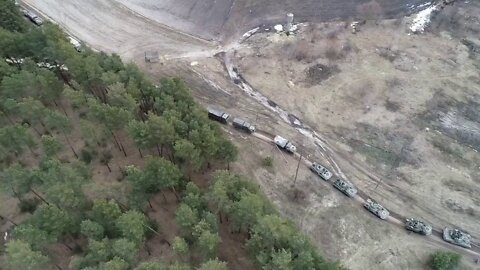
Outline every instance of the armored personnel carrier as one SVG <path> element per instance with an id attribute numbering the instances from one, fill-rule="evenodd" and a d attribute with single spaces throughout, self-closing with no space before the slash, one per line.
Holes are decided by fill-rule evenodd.
<path id="1" fill-rule="evenodd" d="M 346 195 L 350 197 L 354 197 L 357 193 L 357 189 L 351 184 L 346 182 L 346 181 L 339 179 L 338 179 L 334 181 L 333 186 L 339 190 Z"/>
<path id="2" fill-rule="evenodd" d="M 233 122 L 232 122 L 234 127 L 245 131 L 249 133 L 251 133 L 255 132 L 256 128 L 251 124 L 242 119 L 238 118 L 234 118 Z"/>
<path id="3" fill-rule="evenodd" d="M 454 229 L 446 227 L 443 231 L 443 239 L 447 242 L 464 247 L 465 248 L 471 248 L 471 235 L 458 229 Z"/>
<path id="4" fill-rule="evenodd" d="M 294 153 L 296 150 L 296 146 L 291 143 L 286 139 L 282 137 L 277 135 L 274 139 L 274 143 L 281 148 L 291 153 Z"/>
<path id="5" fill-rule="evenodd" d="M 385 220 L 389 215 L 389 211 L 381 205 L 378 203 L 369 198 L 368 198 L 365 204 L 364 205 L 365 208 L 378 217 L 383 220 Z"/>
<path id="6" fill-rule="evenodd" d="M 412 218 L 407 218 L 405 224 L 405 228 L 408 230 L 425 235 L 428 235 L 432 234 L 432 226 L 420 220 Z"/>
<path id="7" fill-rule="evenodd" d="M 310 170 L 317 174 L 319 176 L 323 179 L 327 181 L 332 177 L 332 173 L 323 166 L 316 162 L 313 162 L 311 166 L 310 165 Z"/>
<path id="8" fill-rule="evenodd" d="M 226 124 L 230 116 L 229 114 L 219 110 L 211 108 L 208 108 L 208 117 L 213 120 L 215 120 L 224 124 Z"/>

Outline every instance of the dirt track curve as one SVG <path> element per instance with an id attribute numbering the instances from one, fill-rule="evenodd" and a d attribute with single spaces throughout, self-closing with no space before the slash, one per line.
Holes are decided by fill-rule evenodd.
<path id="1" fill-rule="evenodd" d="M 254 31 L 222 49 L 216 48 L 215 43 L 206 40 L 212 37 L 207 37 L 200 32 L 195 35 L 189 34 L 192 30 L 182 27 L 175 29 L 157 20 L 153 20 L 149 14 L 141 15 L 141 11 L 130 5 L 125 5 L 125 1 L 118 1 L 108 0 L 103 2 L 95 0 L 63 0 L 57 5 L 38 0 L 24 0 L 31 7 L 53 20 L 66 30 L 96 49 L 118 53 L 127 60 L 148 49 L 155 49 L 160 51 L 162 55 L 170 55 L 174 58 L 210 57 L 220 52 L 224 52 L 224 62 L 231 79 L 247 94 L 271 110 L 305 136 L 313 140 L 329 163 L 336 175 L 347 180 L 347 178 L 335 161 L 337 159 L 350 160 L 346 156 L 332 146 L 319 134 L 313 129 L 307 126 L 297 117 L 284 110 L 254 89 L 238 72 L 231 56 L 234 49 L 255 32 Z M 305 5 L 297 6 L 291 4 L 286 0 L 279 1 L 265 7 L 252 3 L 248 4 L 244 1 L 237 0 L 233 2 L 226 19 L 220 26 L 211 26 L 226 31 L 229 27 L 229 21 L 235 21 L 235 14 L 241 14 L 247 10 L 247 16 L 242 18 L 237 29 L 232 30 L 233 35 L 239 31 L 245 31 L 252 27 L 282 20 L 286 11 L 295 12 L 300 20 L 327 20 L 339 17 L 344 18 L 353 17 L 360 14 L 356 4 L 352 4 L 352 0 L 326 1 L 308 0 L 313 3 L 325 6 L 320 10 L 309 8 Z M 382 13 L 394 18 L 397 14 L 411 12 L 420 5 L 429 1 L 423 0 L 386 0 L 382 2 Z M 480 257 L 480 246 L 475 243 L 471 250 L 461 248 L 444 242 L 441 238 L 440 227 L 435 226 L 433 235 L 424 238 L 429 241 L 433 241 L 467 255 Z M 405 216 L 392 212 L 387 222 L 402 228 Z M 380 178 L 352 161 L 348 162 L 359 171 L 374 181 L 380 182 Z M 273 135 L 258 130 L 253 136 L 264 141 L 272 143 Z M 361 208 L 368 195 L 360 190 L 355 200 Z M 94 11 L 88 9 L 99 3 L 100 12 L 96 12 L 92 17 L 85 15 Z M 312 163 L 304 158 L 303 163 L 308 166 Z M 114 3 L 122 2 L 121 8 Z M 294 156 L 300 158 L 301 151 Z M 235 13 L 239 8 L 242 12 Z M 56 3 L 61 0 L 51 0 Z M 143 33 L 138 33 L 141 28 Z"/>
<path id="2" fill-rule="evenodd" d="M 460 252 L 466 255 L 472 256 L 472 258 L 476 258 L 480 257 L 480 245 L 473 241 L 471 249 L 466 249 L 443 241 L 442 236 L 442 230 L 434 226 L 432 235 L 428 236 L 423 236 L 419 235 L 419 237 L 424 237 L 428 241 L 436 242 L 447 248 Z M 385 221 L 399 227 L 403 229 L 405 217 L 397 213 L 393 212 L 389 210 L 390 215 Z M 273 139 L 275 135 L 259 130 L 252 134 L 252 136 L 266 142 L 274 144 Z M 370 198 L 366 193 L 359 189 L 357 195 L 353 198 L 359 206 L 363 208 L 366 199 Z M 312 163 L 313 162 L 303 157 L 304 155 L 301 150 L 290 156 L 297 159 L 302 158 L 302 163 L 309 168 Z M 329 181 L 319 180 L 319 182 L 328 183 L 333 184 Z M 335 175 L 332 175 L 332 179 L 339 178 Z M 413 233 L 411 232 L 405 231 L 408 233 Z M 330 187 L 334 188 L 331 184 Z"/>

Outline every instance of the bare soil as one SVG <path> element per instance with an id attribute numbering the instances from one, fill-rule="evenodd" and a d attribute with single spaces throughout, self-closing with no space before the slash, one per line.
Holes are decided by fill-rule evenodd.
<path id="1" fill-rule="evenodd" d="M 258 34 L 238 49 L 235 60 L 239 71 L 253 87 L 321 133 L 335 150 L 334 158 L 347 178 L 390 209 L 403 215 L 421 217 L 438 226 L 456 225 L 480 237 L 478 223 L 479 208 L 477 194 L 479 157 L 476 147 L 479 77 L 478 2 L 447 7 L 432 23 L 431 31 L 423 35 L 411 35 L 407 33 L 409 19 L 367 21 L 356 35 L 352 34 L 348 22 L 335 22 L 302 26 L 298 35 L 288 37 L 270 33 Z M 152 9 L 142 1 L 121 1 L 137 13 L 126 12 L 110 2 L 82 1 L 82 8 L 73 0 L 59 2 L 60 9 L 35 0 L 27 0 L 59 22 L 64 27 L 94 47 L 121 54 L 124 59 L 134 61 L 155 80 L 162 76 L 177 76 L 185 79 L 197 101 L 204 105 L 214 105 L 254 122 L 261 130 L 287 137 L 303 150 L 308 158 L 331 166 L 323 151 L 309 139 L 300 134 L 271 111 L 244 94 L 228 77 L 220 58 L 200 59 L 201 54 L 191 54 L 197 50 L 207 52 L 216 46 L 179 33 L 171 35 L 166 25 L 187 33 L 191 25 L 201 26 L 204 18 L 188 12 L 198 1 L 182 1 L 185 5 L 173 5 L 170 0 L 152 4 Z M 340 260 L 352 269 L 424 269 L 428 255 L 434 250 L 446 247 L 440 243 L 428 241 L 415 234 L 407 234 L 404 229 L 382 222 L 314 176 L 301 165 L 295 188 L 291 187 L 298 162 L 270 145 L 235 130 L 224 128 L 240 149 L 240 160 L 232 168 L 255 179 L 266 195 L 282 214 L 293 219 L 327 258 Z M 293 11 L 299 19 L 329 20 L 335 17 L 359 17 L 375 19 L 386 14 L 399 18 L 398 13 L 410 11 L 409 4 L 418 4 L 426 1 L 360 1 L 354 4 L 341 1 L 304 1 L 299 6 L 297 1 L 260 1 L 238 0 L 233 3 L 227 22 L 221 12 L 212 16 L 216 22 L 203 29 L 196 28 L 190 34 L 208 39 L 218 36 L 214 29 L 223 29 L 222 40 L 234 39 L 248 30 L 263 23 L 283 21 L 286 11 Z M 143 63 L 143 51 L 155 48 L 163 55 L 190 53 L 191 58 L 151 64 Z M 319 65 L 339 70 L 317 80 L 309 80 L 309 69 Z M 273 156 L 273 168 L 266 168 L 259 165 L 266 156 Z M 476 269 L 470 257 L 465 257 L 463 269 Z M 180 18 L 170 20 L 165 12 Z M 62 21 L 66 13 L 73 17 Z M 197 61 L 199 65 L 191 66 L 191 61 Z"/>
<path id="2" fill-rule="evenodd" d="M 475 237 L 480 235 L 478 216 L 480 212 L 477 195 L 479 157 L 478 148 L 480 135 L 478 115 L 478 64 L 475 34 L 478 30 L 478 14 L 480 7 L 476 4 L 452 7 L 457 25 L 466 25 L 453 31 L 444 24 L 439 25 L 436 20 L 448 20 L 440 15 L 434 20 L 429 32 L 423 35 L 409 35 L 407 31 L 410 19 L 368 22 L 360 27 L 360 33 L 352 34 L 348 24 L 338 23 L 304 26 L 295 37 L 268 33 L 255 35 L 236 55 L 240 73 L 259 91 L 283 108 L 297 116 L 321 133 L 336 150 L 340 167 L 351 181 L 395 212 L 405 216 L 420 217 L 438 226 L 458 226 L 470 232 Z M 312 83 L 310 70 L 318 65 L 339 67 L 340 72 L 316 83 Z M 377 269 L 404 269 L 410 267 L 398 261 L 387 267 L 383 266 Z M 404 251 L 412 250 L 410 254 L 392 254 L 396 258 L 413 256 L 413 241 Z M 373 179 L 358 173 L 358 167 L 366 169 Z M 376 245 L 385 251 L 388 240 L 383 239 Z M 356 260 L 351 269 L 363 269 Z M 390 261 L 385 257 L 378 256 L 380 262 Z M 352 254 L 341 259 L 359 258 Z M 369 247 L 368 240 L 363 239 L 362 244 Z M 360 247 L 356 254 L 363 257 Z M 369 251 L 370 259 L 376 250 Z"/>

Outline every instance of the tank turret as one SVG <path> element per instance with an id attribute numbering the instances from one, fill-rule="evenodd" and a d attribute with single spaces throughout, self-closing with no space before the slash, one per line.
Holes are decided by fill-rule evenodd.
<path id="1" fill-rule="evenodd" d="M 458 229 L 455 229 L 446 227 L 443 232 L 443 239 L 448 242 L 457 245 L 467 248 L 471 248 L 471 235 L 465 232 Z"/>
<path id="2" fill-rule="evenodd" d="M 357 193 L 357 189 L 351 184 L 343 180 L 339 179 L 337 179 L 333 184 L 333 186 L 339 190 L 346 195 L 350 197 L 354 197 Z"/>
<path id="3" fill-rule="evenodd" d="M 372 213 L 379 217 L 380 219 L 385 220 L 389 215 L 389 211 L 381 205 L 378 203 L 369 198 L 368 198 L 365 204 L 364 203 L 364 207 Z"/>
<path id="4" fill-rule="evenodd" d="M 405 224 L 405 228 L 408 230 L 425 235 L 429 235 L 432 234 L 432 226 L 420 220 L 412 218 L 407 218 Z"/>

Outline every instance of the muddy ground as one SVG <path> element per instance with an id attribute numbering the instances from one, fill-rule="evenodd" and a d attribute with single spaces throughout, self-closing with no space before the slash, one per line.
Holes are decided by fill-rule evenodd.
<path id="1" fill-rule="evenodd" d="M 158 0 L 154 1 L 136 0 L 113 0 L 148 18 L 187 33 L 207 39 L 228 39 L 232 34 L 236 36 L 262 24 L 282 20 L 287 12 L 298 14 L 298 19 L 312 21 L 324 21 L 339 18 L 345 19 L 355 17 L 397 17 L 402 14 L 410 12 L 420 5 L 429 1 L 421 0 L 379 0 L 375 1 L 349 0 L 324 0 L 320 1 L 316 0 L 301 1 L 289 0 L 271 0 L 265 1 L 243 0 L 226 0 L 222 1 L 208 0 Z"/>
<path id="2" fill-rule="evenodd" d="M 352 34 L 349 24 L 337 23 L 305 26 L 295 37 L 270 33 L 257 35 L 249 40 L 249 48 L 240 49 L 236 56 L 240 72 L 253 86 L 282 107 L 299 117 L 326 137 L 340 155 L 348 158 L 348 163 L 340 157 L 339 162 L 348 178 L 362 189 L 384 203 L 386 207 L 404 216 L 420 217 L 439 226 L 459 226 L 476 236 L 480 235 L 479 218 L 480 214 L 479 187 L 480 144 L 479 95 L 479 58 L 478 41 L 480 7 L 478 3 L 451 6 L 435 18 L 430 29 L 423 35 L 412 35 L 407 32 L 409 20 L 368 21 L 357 34 Z M 364 168 L 381 180 L 377 182 L 352 170 L 347 163 Z"/>
<path id="3" fill-rule="evenodd" d="M 301 27 L 299 35 L 289 37 L 268 33 L 256 35 L 238 49 L 235 60 L 242 75 L 253 87 L 321 133 L 335 151 L 334 157 L 346 177 L 387 207 L 402 215 L 421 217 L 439 227 L 455 224 L 480 237 L 478 191 L 478 108 L 480 43 L 477 39 L 479 7 L 462 6 L 447 10 L 433 22 L 431 31 L 421 35 L 409 35 L 407 31 L 410 19 L 372 20 L 360 26 L 360 33 L 352 34 L 348 23 L 334 22 Z M 125 60 L 135 60 L 155 81 L 164 76 L 178 76 L 184 78 L 196 99 L 203 105 L 214 105 L 256 123 L 260 129 L 290 138 L 312 159 L 328 164 L 319 148 L 272 112 L 246 95 L 229 79 L 221 58 L 171 60 L 153 64 L 144 63 L 143 54 L 146 49 L 158 49 L 161 55 L 210 50 L 218 44 L 197 38 L 216 39 L 215 31 L 235 35 L 249 29 L 243 20 L 256 25 L 260 22 L 274 21 L 283 16 L 284 6 L 277 2 L 267 5 L 259 1 L 235 1 L 228 22 L 221 22 L 223 14 L 216 14 L 218 22 L 210 25 L 206 35 L 197 29 L 189 30 L 188 25 L 201 25 L 203 17 L 195 13 L 184 13 L 195 1 L 184 1 L 186 9 L 166 1 L 159 3 L 147 14 L 141 1 L 117 1 L 129 6 L 135 13 L 109 1 L 83 1 L 65 0 L 53 7 L 36 0 L 27 0 L 93 47 L 120 54 Z M 382 222 L 314 176 L 304 166 L 300 167 L 296 188 L 291 188 L 297 161 L 262 141 L 226 128 L 241 151 L 240 161 L 233 165 L 234 169 L 252 177 L 282 214 L 293 219 L 328 258 L 342 260 L 350 269 L 422 269 L 431 251 L 445 248 L 443 244 L 428 241 L 414 234 L 407 234 L 404 229 Z M 358 8 L 335 1 L 316 1 L 323 9 L 287 5 L 313 18 L 324 20 L 316 12 L 330 12 L 336 17 L 353 17 L 361 13 L 372 19 L 389 12 L 408 11 L 409 1 L 379 1 L 382 12 L 366 12 L 380 9 Z M 166 10 L 187 21 L 173 25 L 178 31 L 165 27 L 161 14 L 168 5 L 172 7 Z M 273 167 L 263 167 L 260 162 L 267 156 L 273 156 Z M 475 269 L 469 256 L 464 259 L 465 269 Z M 345 16 L 335 14 L 335 8 L 346 10 Z"/>
<path id="4" fill-rule="evenodd" d="M 154 1 L 136 0 L 53 0 L 49 1 L 33 0 L 23 0 L 23 2 L 38 10 L 68 30 L 72 34 L 96 49 L 120 54 L 126 59 L 133 59 L 148 50 L 158 50 L 162 55 L 210 49 L 220 41 L 235 40 L 245 32 L 258 25 L 284 20 L 286 12 L 295 12 L 300 20 L 324 21 L 336 18 L 368 17 L 397 17 L 413 11 L 428 0 L 380 0 L 374 1 L 352 0 L 312 0 L 306 1 L 284 0 L 280 1 L 226 0 L 222 1 L 210 0 L 158 0 Z"/>
<path id="5" fill-rule="evenodd" d="M 195 37 L 191 35 L 174 30 L 168 26 L 158 23 L 139 14 L 112 0 L 105 1 L 93 0 L 50 1 L 32 0 L 23 1 L 53 20 L 83 42 L 95 49 L 111 53 L 117 53 L 127 60 L 131 60 L 137 57 L 143 57 L 146 51 L 153 51 L 162 52 L 162 55 L 174 53 L 182 53 L 194 50 L 199 51 L 214 48 L 215 44 L 206 40 Z"/>

